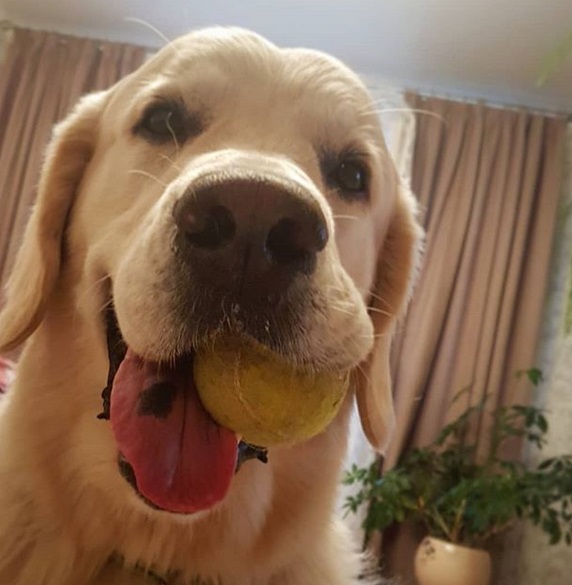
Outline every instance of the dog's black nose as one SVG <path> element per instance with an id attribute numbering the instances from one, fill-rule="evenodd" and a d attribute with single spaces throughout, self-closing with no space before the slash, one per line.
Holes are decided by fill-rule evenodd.
<path id="1" fill-rule="evenodd" d="M 328 240 L 328 231 L 325 218 L 318 204 L 303 194 L 269 180 L 234 179 L 188 189 L 174 207 L 174 218 L 178 228 L 177 249 L 181 258 L 188 263 L 199 283 L 225 288 L 230 292 L 250 299 L 279 292 L 290 284 L 295 277 L 301 274 L 311 275 L 315 269 L 318 253 L 324 249 Z"/>

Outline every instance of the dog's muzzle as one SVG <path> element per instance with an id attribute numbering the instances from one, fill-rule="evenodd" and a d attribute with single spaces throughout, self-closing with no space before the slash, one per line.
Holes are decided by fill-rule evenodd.
<path id="1" fill-rule="evenodd" d="M 191 182 L 191 186 L 178 198 L 172 209 L 174 234 L 171 246 L 173 255 L 171 311 L 180 320 L 178 354 L 163 361 L 141 357 L 125 344 L 113 309 L 108 310 L 107 337 L 110 369 L 106 388 L 103 394 L 104 409 L 101 418 L 109 418 L 118 447 L 120 473 L 149 504 L 156 508 L 178 513 L 192 513 L 210 508 L 223 499 L 237 470 L 248 459 L 266 460 L 265 449 L 241 442 L 232 431 L 218 425 L 206 411 L 199 397 L 193 375 L 194 349 L 214 336 L 240 332 L 272 347 L 270 339 L 283 341 L 294 335 L 305 305 L 310 303 L 310 282 L 329 237 L 326 219 L 318 203 L 309 192 L 295 182 L 269 174 L 263 177 L 208 173 Z"/>

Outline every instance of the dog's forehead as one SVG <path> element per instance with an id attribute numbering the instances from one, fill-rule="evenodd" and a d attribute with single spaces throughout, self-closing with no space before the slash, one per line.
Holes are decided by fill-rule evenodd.
<path id="1" fill-rule="evenodd" d="M 359 77 L 337 59 L 319 51 L 304 49 L 281 49 L 257 34 L 237 28 L 215 28 L 191 33 L 177 39 L 163 48 L 146 63 L 128 82 L 130 89 L 144 93 L 152 93 L 163 88 L 174 89 L 183 96 L 200 94 L 203 99 L 207 98 L 213 103 L 222 95 L 227 99 L 230 90 L 236 103 L 243 94 L 252 99 L 264 99 L 272 94 L 278 108 L 280 100 L 292 107 L 293 100 L 298 106 L 321 109 L 335 107 L 339 118 L 368 112 L 371 108 L 370 97 Z"/>
<path id="2" fill-rule="evenodd" d="M 335 83 L 355 92 L 356 98 L 367 99 L 367 94 L 359 77 L 340 61 L 332 56 L 317 50 L 298 48 L 281 48 L 256 33 L 237 28 L 213 28 L 191 33 L 177 39 L 163 48 L 149 60 L 147 66 L 160 73 L 178 77 L 182 74 L 191 71 L 196 74 L 204 70 L 213 69 L 232 78 L 248 75 L 256 79 L 269 79 L 278 84 L 285 79 L 293 85 L 296 81 L 318 90 L 326 80 L 330 86 Z"/>

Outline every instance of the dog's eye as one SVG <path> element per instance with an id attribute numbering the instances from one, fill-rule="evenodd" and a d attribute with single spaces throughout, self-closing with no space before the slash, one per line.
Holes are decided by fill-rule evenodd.
<path id="1" fill-rule="evenodd" d="M 330 175 L 330 179 L 333 186 L 339 190 L 343 196 L 349 199 L 358 199 L 367 197 L 368 181 L 368 174 L 365 164 L 356 160 L 346 159 L 341 162 L 333 171 Z"/>
<path id="2" fill-rule="evenodd" d="M 189 136 L 199 134 L 202 128 L 199 121 L 190 118 L 186 113 L 181 105 L 174 103 L 159 103 L 151 106 L 145 111 L 142 117 L 135 127 L 135 133 L 141 135 L 152 142 L 165 143 L 170 141 L 179 144 L 185 141 Z"/>

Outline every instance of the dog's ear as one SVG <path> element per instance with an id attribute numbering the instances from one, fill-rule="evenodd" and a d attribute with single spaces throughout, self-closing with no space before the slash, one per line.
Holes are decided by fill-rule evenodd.
<path id="1" fill-rule="evenodd" d="M 414 278 L 418 265 L 422 240 L 422 231 L 417 222 L 417 205 L 414 196 L 405 186 L 401 185 L 395 207 L 379 255 L 375 283 L 370 302 L 370 316 L 374 325 L 375 343 L 369 358 L 357 371 L 356 397 L 363 430 L 372 446 L 380 453 L 384 452 L 395 424 L 390 369 L 390 355 L 391 343 L 397 318 L 402 314 L 409 298 Z"/>
<path id="2" fill-rule="evenodd" d="M 16 256 L 13 268 L 6 287 L 5 305 L 0 313 L 0 351 L 8 351 L 20 345 L 36 328 L 42 319 L 46 304 L 57 280 L 60 268 L 63 236 L 67 217 L 86 166 L 91 158 L 94 150 L 99 117 L 106 92 L 87 95 L 80 101 L 73 112 L 62 122 L 55 127 L 52 140 L 47 150 L 39 183 L 37 199 L 25 231 L 22 244 Z"/>

